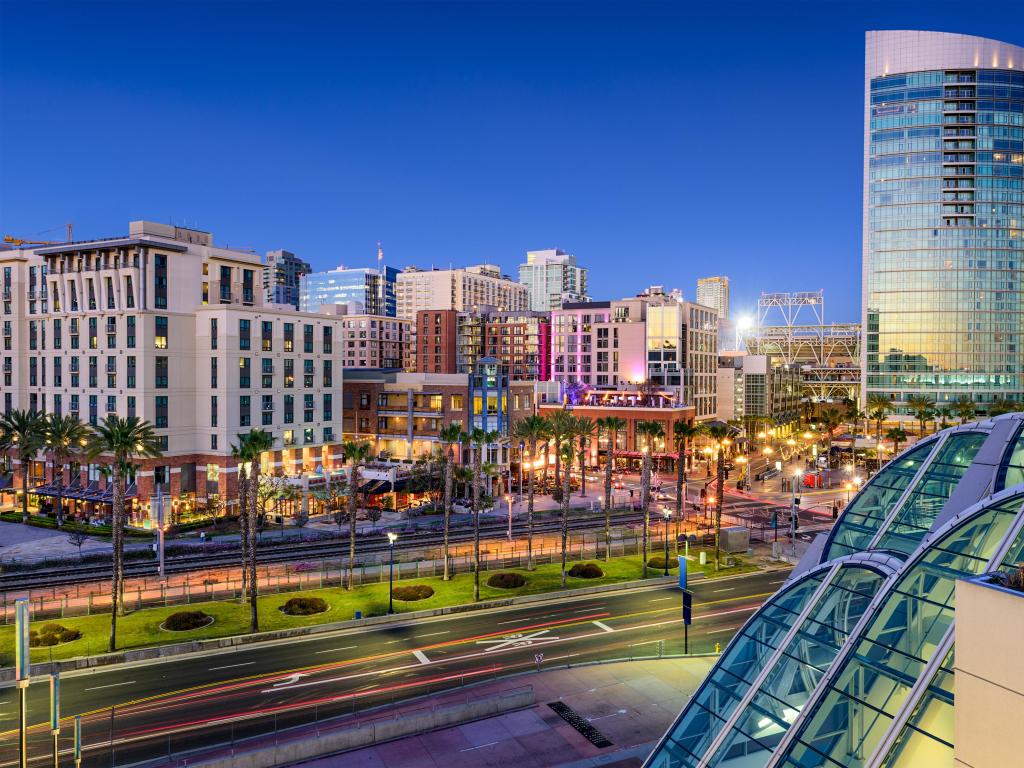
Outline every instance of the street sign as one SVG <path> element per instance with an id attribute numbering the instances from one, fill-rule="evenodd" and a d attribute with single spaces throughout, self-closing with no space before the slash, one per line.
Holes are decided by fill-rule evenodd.
<path id="1" fill-rule="evenodd" d="M 683 617 L 684 625 L 690 625 L 692 622 L 692 592 L 688 591 L 683 591 Z"/>
<path id="2" fill-rule="evenodd" d="M 687 588 L 687 558 L 683 555 L 677 555 L 679 574 L 679 588 L 685 591 Z"/>

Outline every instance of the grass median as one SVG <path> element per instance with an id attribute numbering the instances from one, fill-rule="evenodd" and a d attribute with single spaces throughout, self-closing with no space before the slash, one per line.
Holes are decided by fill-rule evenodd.
<path id="1" fill-rule="evenodd" d="M 124 650 L 196 640 L 212 639 L 247 633 L 249 628 L 249 606 L 234 600 L 142 609 L 118 618 L 118 648 Z M 359 610 L 366 617 L 385 614 L 388 606 L 388 582 L 361 585 L 350 592 L 337 587 L 268 594 L 259 597 L 259 620 L 261 632 L 351 620 Z M 35 629 L 49 622 L 80 631 L 80 639 L 54 646 L 31 648 L 32 662 L 44 662 L 105 653 L 109 634 L 110 614 L 98 614 L 93 616 L 34 622 Z M 395 599 L 394 611 L 402 613 L 473 603 L 474 580 L 472 573 L 462 573 L 447 582 L 438 577 L 402 580 L 395 585 L 426 584 L 434 590 L 433 595 L 425 599 L 407 602 Z M 521 569 L 507 569 L 501 572 L 520 573 L 526 580 L 524 586 L 508 589 L 487 586 L 487 580 L 499 570 L 481 572 L 481 600 L 485 601 L 523 595 L 560 592 L 560 566 L 556 563 L 540 565 L 532 572 Z M 604 575 L 596 578 L 567 578 L 568 590 L 642 579 L 642 560 L 636 557 L 619 557 L 607 562 L 599 558 L 585 561 L 598 563 Z M 186 610 L 204 612 L 213 618 L 213 623 L 196 630 L 173 632 L 160 628 L 170 614 Z M 281 609 L 288 599 L 297 596 L 322 598 L 328 606 L 327 611 L 307 616 L 286 615 Z M 707 577 L 732 575 L 757 570 L 757 566 L 738 558 L 734 566 L 715 572 L 713 566 L 700 566 L 695 560 L 688 563 L 689 573 L 704 572 Z M 11 666 L 14 660 L 14 626 L 0 626 L 0 666 Z M 663 571 L 648 568 L 648 577 L 659 577 Z"/>

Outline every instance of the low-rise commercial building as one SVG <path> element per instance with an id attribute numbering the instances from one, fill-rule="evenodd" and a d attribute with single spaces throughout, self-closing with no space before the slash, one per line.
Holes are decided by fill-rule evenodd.
<path id="1" fill-rule="evenodd" d="M 759 427 L 768 425 L 782 430 L 776 433 L 784 436 L 799 423 L 802 386 L 801 372 L 798 367 L 785 364 L 779 358 L 768 355 L 752 355 L 737 354 L 719 356 L 718 385 L 719 419 L 725 421 L 738 421 L 744 424 L 749 435 L 756 432 Z"/>

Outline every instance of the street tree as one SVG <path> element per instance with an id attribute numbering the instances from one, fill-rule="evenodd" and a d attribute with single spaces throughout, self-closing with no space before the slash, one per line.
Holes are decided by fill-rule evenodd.
<path id="1" fill-rule="evenodd" d="M 21 494 L 23 523 L 27 523 L 29 518 L 28 507 L 30 463 L 39 451 L 46 446 L 47 423 L 44 415 L 38 411 L 23 409 L 14 409 L 6 413 L 0 415 L 0 451 L 12 452 L 18 460 L 22 483 Z"/>
<path id="2" fill-rule="evenodd" d="M 604 533 L 606 562 L 611 560 L 611 515 L 613 507 L 613 474 L 617 436 L 627 425 L 626 420 L 620 417 L 610 416 L 598 420 L 599 427 L 605 432 L 607 444 L 605 460 L 604 495 Z"/>

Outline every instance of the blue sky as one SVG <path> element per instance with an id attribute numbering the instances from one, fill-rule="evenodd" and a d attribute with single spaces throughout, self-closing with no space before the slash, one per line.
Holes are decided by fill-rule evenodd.
<path id="1" fill-rule="evenodd" d="M 759 291 L 825 289 L 829 320 L 859 319 L 863 34 L 871 28 L 917 28 L 970 33 L 1021 43 L 1024 27 L 1018 2 L 974 2 L 965 22 L 962 3 L 930 2 L 501 3 L 119 2 L 0 2 L 0 223 L 2 233 L 56 239 L 69 219 L 79 239 L 123 233 L 129 219 L 148 218 L 211 230 L 219 244 L 258 250 L 288 248 L 320 267 L 372 265 L 379 239 L 392 266 L 496 262 L 512 274 L 527 249 L 561 246 L 591 268 L 593 297 L 615 299 L 656 283 L 693 295 L 697 276 L 724 273 L 732 277 L 734 315 L 755 307 Z"/>

